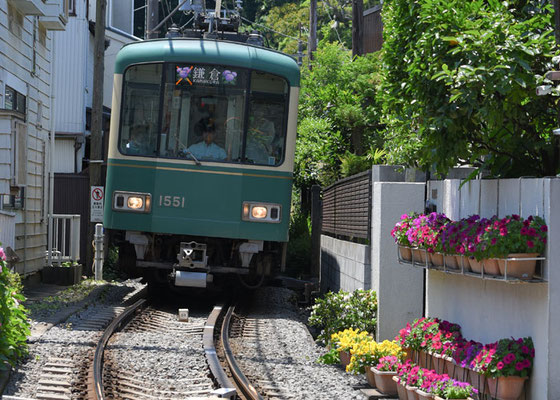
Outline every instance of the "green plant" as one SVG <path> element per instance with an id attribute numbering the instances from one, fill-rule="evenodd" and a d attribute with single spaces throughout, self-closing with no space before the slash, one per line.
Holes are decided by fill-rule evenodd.
<path id="1" fill-rule="evenodd" d="M 535 88 L 546 82 L 543 73 L 555 68 L 553 57 L 558 53 L 553 34 L 553 5 L 541 0 L 469 0 L 386 0 L 383 5 L 384 42 L 383 75 L 379 99 L 383 106 L 383 120 L 387 126 L 385 139 L 390 162 L 417 166 L 444 174 L 455 165 L 473 165 L 497 177 L 537 176 L 556 175 L 559 165 L 552 132 L 556 124 L 556 96 L 537 96 Z"/>
<path id="2" fill-rule="evenodd" d="M 61 268 L 62 267 L 70 268 L 69 267 L 80 265 L 75 261 L 65 261 L 60 264 Z"/>
<path id="3" fill-rule="evenodd" d="M 320 343 L 326 344 L 330 342 L 332 334 L 350 328 L 366 331 L 373 335 L 375 331 L 376 324 L 377 302 L 376 292 L 372 290 L 357 290 L 351 293 L 340 290 L 339 292 L 329 292 L 321 298 L 318 298 L 312 308 L 311 314 L 308 321 L 311 326 L 315 326 L 319 328 L 320 332 L 317 339 Z"/>
<path id="4" fill-rule="evenodd" d="M 340 353 L 337 349 L 336 347 L 331 347 L 328 352 L 320 356 L 317 361 L 318 363 L 330 365 L 335 364 L 339 364 L 340 362 Z"/>
<path id="5" fill-rule="evenodd" d="M 18 359 L 27 354 L 27 344 L 26 339 L 29 334 L 29 324 L 27 320 L 27 311 L 22 304 L 25 299 L 21 293 L 23 289 L 19 275 L 10 271 L 5 262 L 6 258 L 3 250 L 0 246 L 0 369 L 4 369 L 7 363 L 14 366 Z"/>

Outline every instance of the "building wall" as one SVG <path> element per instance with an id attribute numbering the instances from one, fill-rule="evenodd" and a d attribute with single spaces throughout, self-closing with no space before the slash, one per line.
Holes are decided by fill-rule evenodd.
<path id="1" fill-rule="evenodd" d="M 48 191 L 47 168 L 49 130 L 51 126 L 51 106 L 50 99 L 52 32 L 46 31 L 43 44 L 39 28 L 38 18 L 33 16 L 24 16 L 22 25 L 13 31 L 9 29 L 8 0 L 0 0 L 0 93 L 4 94 L 6 82 L 11 81 L 20 86 L 19 91 L 25 90 L 26 100 L 27 148 L 26 183 L 24 198 L 24 208 L 15 210 L 15 250 L 22 261 L 17 264 L 16 268 L 19 273 L 28 274 L 42 268 L 47 238 L 46 213 L 47 207 L 46 200 Z M 6 137 L 11 135 L 11 121 L 15 117 L 3 114 L 0 118 L 0 149 L 5 155 Z M 9 194 L 5 167 L 0 166 L 0 188 L 3 195 Z M 2 95 L 0 108 L 4 108 L 4 100 Z"/>
<path id="2" fill-rule="evenodd" d="M 56 75 L 54 92 L 56 101 L 55 107 L 56 119 L 56 125 L 55 129 L 57 133 L 63 133 L 84 134 L 85 128 L 85 98 L 91 95 L 91 86 L 86 85 L 86 65 L 91 59 L 88 46 L 90 33 L 86 16 L 86 5 L 84 1 L 76 1 L 76 16 L 70 16 L 65 31 L 55 32 L 55 53 L 56 60 L 54 69 Z"/>

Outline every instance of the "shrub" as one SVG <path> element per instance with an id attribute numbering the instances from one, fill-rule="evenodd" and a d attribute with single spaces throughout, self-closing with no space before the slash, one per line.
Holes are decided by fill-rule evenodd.
<path id="1" fill-rule="evenodd" d="M 18 359 L 27 354 L 27 346 L 26 339 L 29 333 L 29 325 L 27 321 L 27 312 L 21 303 L 26 299 L 21 295 L 22 289 L 22 285 L 19 275 L 10 271 L 5 262 L 5 255 L 3 250 L 0 246 L 0 369 L 6 368 L 6 363 L 14 366 Z"/>
<path id="2" fill-rule="evenodd" d="M 319 328 L 320 332 L 316 340 L 321 343 L 326 344 L 330 342 L 332 334 L 350 328 L 366 331 L 373 335 L 375 333 L 377 306 L 376 292 L 372 290 L 357 290 L 351 293 L 340 290 L 338 293 L 329 292 L 321 298 L 318 298 L 312 308 L 311 314 L 308 321 L 310 325 Z"/>

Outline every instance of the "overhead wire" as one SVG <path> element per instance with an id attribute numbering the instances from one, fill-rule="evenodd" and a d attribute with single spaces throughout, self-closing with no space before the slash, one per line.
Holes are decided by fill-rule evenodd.
<path id="1" fill-rule="evenodd" d="M 335 25 L 333 28 L 334 29 L 340 44 L 344 47 L 345 50 L 347 50 L 346 47 L 341 39 L 340 35 Z M 334 20 L 330 14 L 328 7 L 324 2 L 323 5 L 323 6 L 331 22 L 338 22 Z"/>
<path id="2" fill-rule="evenodd" d="M 246 18 L 242 16 L 241 15 L 241 19 L 251 24 L 251 25 L 255 25 L 260 26 L 282 36 L 286 37 L 299 42 L 301 40 L 297 38 L 296 38 L 278 31 L 277 31 L 270 27 L 269 26 L 251 21 Z"/>

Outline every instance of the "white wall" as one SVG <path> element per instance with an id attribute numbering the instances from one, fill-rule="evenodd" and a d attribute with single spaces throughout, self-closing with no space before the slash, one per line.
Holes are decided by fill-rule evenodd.
<path id="1" fill-rule="evenodd" d="M 558 308 L 559 295 L 555 289 L 549 294 L 549 288 L 557 288 L 560 278 L 556 264 L 560 257 L 558 246 L 549 245 L 547 251 L 547 261 L 544 265 L 544 275 L 548 283 L 513 283 L 485 280 L 476 277 L 452 275 L 432 270 L 428 271 L 426 309 L 426 315 L 446 319 L 460 324 L 464 337 L 487 343 L 506 337 L 516 337 L 532 336 L 535 345 L 536 355 L 529 393 L 529 399 L 560 399 L 559 364 L 557 358 L 560 354 L 560 341 L 556 340 L 560 320 Z M 501 217 L 514 213 L 522 216 L 537 215 L 544 217 L 549 227 L 549 244 L 557 244 L 560 237 L 560 208 L 557 204 L 560 197 L 560 179 L 521 179 L 470 181 L 459 190 L 460 180 L 449 180 L 429 183 L 428 196 L 438 206 L 437 210 L 444 213 L 454 220 L 474 214 L 479 214 L 483 217 L 490 217 L 495 214 Z M 433 190 L 437 190 L 436 198 Z"/>
<path id="2" fill-rule="evenodd" d="M 75 140 L 73 137 L 66 139 L 56 138 L 55 142 L 55 146 L 53 162 L 53 173 L 74 173 L 75 148 L 74 147 Z"/>
<path id="3" fill-rule="evenodd" d="M 402 214 L 414 211 L 423 212 L 425 184 L 421 183 L 372 182 L 372 233 L 371 244 L 372 276 L 371 280 L 373 289 L 377 292 L 378 301 L 377 340 L 393 339 L 396 335 L 409 321 L 422 316 L 423 306 L 423 270 L 406 265 L 400 265 L 397 260 L 397 250 L 393 239 L 390 235 L 391 230 Z"/>

